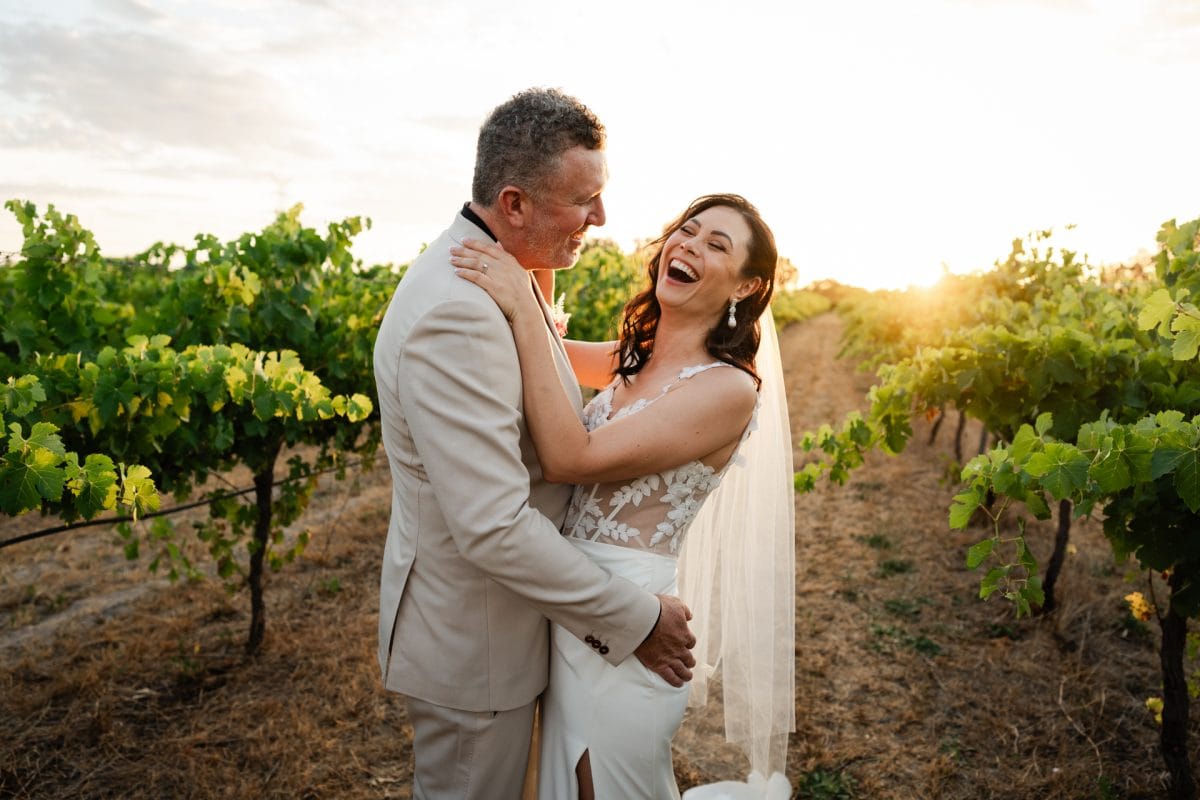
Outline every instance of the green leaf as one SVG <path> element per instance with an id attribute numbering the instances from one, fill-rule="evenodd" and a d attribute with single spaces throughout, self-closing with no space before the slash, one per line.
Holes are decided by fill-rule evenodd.
<path id="1" fill-rule="evenodd" d="M 59 435 L 57 426 L 50 423 L 40 422 L 33 425 L 28 438 L 21 438 L 20 426 L 14 423 L 10 427 L 11 434 L 9 446 L 9 452 L 22 452 L 26 453 L 37 450 L 46 450 L 61 458 L 65 455 L 65 448 Z"/>
<path id="2" fill-rule="evenodd" d="M 1180 315 L 1172 326 L 1172 330 L 1177 332 L 1172 347 L 1172 357 L 1178 361 L 1189 361 L 1195 358 L 1200 350 L 1200 321 L 1192 317 Z"/>
<path id="3" fill-rule="evenodd" d="M 955 496 L 949 514 L 949 524 L 952 529 L 962 529 L 967 527 L 971 518 L 984 500 L 984 492 L 977 487 L 972 487 L 967 490 Z"/>
<path id="4" fill-rule="evenodd" d="M 1090 467 L 1089 474 L 1096 482 L 1102 492 L 1111 493 L 1127 488 L 1131 485 L 1133 478 L 1133 473 L 1123 451 L 1114 449 L 1109 451 Z"/>
<path id="5" fill-rule="evenodd" d="M 139 465 L 135 465 L 128 468 L 123 468 L 123 486 L 121 494 L 121 503 L 133 510 L 134 514 L 147 510 L 153 511 L 159 508 L 159 497 L 149 469 Z"/>
<path id="6" fill-rule="evenodd" d="M 280 410 L 279 397 L 266 388 L 259 391 L 255 391 L 252 400 L 255 416 L 259 419 L 265 421 L 272 419 Z"/>
<path id="7" fill-rule="evenodd" d="M 1035 423 L 1035 430 L 1039 437 L 1043 437 L 1053 427 L 1053 415 L 1049 412 L 1044 412 L 1037 417 Z"/>
<path id="8" fill-rule="evenodd" d="M 1169 291 L 1162 287 L 1150 295 L 1146 300 L 1138 316 L 1138 326 L 1140 330 L 1147 330 L 1158 327 L 1165 333 L 1167 325 L 1175 313 L 1176 304 Z"/>
<path id="9" fill-rule="evenodd" d="M 59 465 L 64 458 L 45 448 L 37 448 L 21 453 L 10 452 L 0 460 L 0 510 L 11 516 L 39 507 L 44 500 L 57 501 L 61 500 L 65 475 Z"/>
<path id="10" fill-rule="evenodd" d="M 1065 499 L 1086 485 L 1090 461 L 1074 446 L 1058 442 L 1050 442 L 1043 452 L 1032 455 L 1026 465 L 1026 471 L 1040 480 L 1041 485 L 1048 491 L 1055 500 Z"/>
<path id="11" fill-rule="evenodd" d="M 9 376 L 6 385 L 0 388 L 0 411 L 8 410 L 20 417 L 26 415 L 38 405 L 46 400 L 45 391 L 37 377 L 32 375 L 24 375 L 20 377 Z"/>
<path id="12" fill-rule="evenodd" d="M 821 469 L 819 465 L 815 463 L 808 463 L 801 470 L 794 473 L 794 491 L 802 494 L 812 491 L 815 487 L 817 479 L 820 477 Z"/>
<path id="13" fill-rule="evenodd" d="M 75 496 L 75 508 L 84 519 L 91 519 L 104 510 L 115 509 L 118 494 L 117 481 L 118 476 L 112 460 L 106 456 L 93 453 L 87 457 L 83 466 L 68 470 L 69 488 Z"/>
<path id="14" fill-rule="evenodd" d="M 1179 462 L 1184 458 L 1186 451 L 1183 447 L 1162 446 L 1154 450 L 1151 456 L 1151 478 L 1155 480 L 1175 470 Z"/>
<path id="15" fill-rule="evenodd" d="M 1020 496 L 1023 492 L 1023 476 L 1014 471 L 1014 465 L 1010 460 L 1001 457 L 1004 451 L 1001 449 L 992 451 L 994 468 L 991 473 L 992 486 L 996 493 L 1008 496 Z"/>
<path id="16" fill-rule="evenodd" d="M 907 419 L 887 419 L 884 426 L 884 445 L 887 452 L 894 453 L 899 453 L 903 451 L 913 432 Z"/>
<path id="17" fill-rule="evenodd" d="M 1040 606 L 1044 605 L 1045 599 L 1044 592 L 1040 578 L 1034 575 L 1029 578 L 1024 591 L 1027 599 L 1035 605 Z"/>
<path id="18" fill-rule="evenodd" d="M 986 599 L 999 588 L 1001 582 L 1009 572 L 1005 567 L 993 567 L 984 577 L 981 581 L 979 595 L 981 599 Z"/>
<path id="19" fill-rule="evenodd" d="M 1024 465 L 1029 457 L 1035 450 L 1040 448 L 1042 443 L 1039 437 L 1029 425 L 1025 424 L 1020 426 L 1010 449 L 1011 457 L 1014 463 L 1018 465 Z"/>
<path id="20" fill-rule="evenodd" d="M 1051 514 L 1049 507 L 1043 495 L 1040 491 L 1030 490 L 1024 493 L 1020 498 L 1025 504 L 1031 513 L 1039 520 L 1045 520 L 1050 518 Z"/>
<path id="21" fill-rule="evenodd" d="M 1037 562 L 1031 551 L 1029 550 L 1023 537 L 1017 539 L 1018 549 L 1018 561 L 1029 576 L 1035 576 L 1037 569 Z"/>
<path id="22" fill-rule="evenodd" d="M 1180 497 L 1188 507 L 1193 514 L 1200 513 L 1200 447 L 1194 446 L 1189 450 L 1185 451 L 1180 458 L 1175 468 L 1174 486 Z"/>
<path id="23" fill-rule="evenodd" d="M 993 537 L 974 544 L 969 550 L 967 557 L 967 567 L 973 570 L 979 567 L 983 562 L 992 552 L 995 546 L 996 541 Z"/>
<path id="24" fill-rule="evenodd" d="M 352 422 L 358 422 L 367 418 L 371 413 L 373 409 L 373 405 L 370 399 L 366 395 L 359 393 L 355 393 L 349 398 L 350 402 L 347 411 L 347 417 Z M 866 425 L 860 426 L 865 429 Z"/>

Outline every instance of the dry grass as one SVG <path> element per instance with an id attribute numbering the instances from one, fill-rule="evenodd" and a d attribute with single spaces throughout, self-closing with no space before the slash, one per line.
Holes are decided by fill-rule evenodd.
<path id="1" fill-rule="evenodd" d="M 216 582 L 172 586 L 125 562 L 110 532 L 78 533 L 10 548 L 0 559 L 0 796 L 20 798 L 408 798 L 412 738 L 400 700 L 380 689 L 374 655 L 378 571 L 388 514 L 387 474 L 381 464 L 354 489 L 336 484 L 322 489 L 304 521 L 314 538 L 302 560 L 269 577 L 267 642 L 258 658 L 242 657 L 249 610 L 245 595 L 228 596 Z M 1016 621 L 1006 605 L 977 600 L 978 575 L 964 569 L 964 552 L 981 532 L 948 533 L 945 513 L 954 488 L 943 481 L 952 426 L 930 447 L 922 429 L 902 456 L 873 455 L 846 487 L 825 486 L 797 499 L 797 731 L 790 744 L 788 775 L 805 797 L 837 798 L 829 787 L 852 787 L 856 799 L 1153 798 L 1164 794 L 1156 726 L 1142 703 L 1158 686 L 1157 631 L 1130 624 L 1121 597 L 1131 589 L 1095 523 L 1078 525 L 1060 586 L 1061 608 L 1050 618 Z M 840 323 L 828 315 L 784 332 L 794 431 L 807 430 L 860 406 L 869 379 L 834 358 Z M 744 759 L 722 741 L 716 703 L 687 721 L 675 744 L 679 784 L 742 777 Z M 0 539 L 41 525 L 40 519 L 6 521 Z M 1045 525 L 1030 537 L 1044 560 L 1052 531 Z M 821 775 L 827 779 L 825 795 L 814 789 Z M 966 441 L 978 441 L 978 429 L 969 426 Z"/>

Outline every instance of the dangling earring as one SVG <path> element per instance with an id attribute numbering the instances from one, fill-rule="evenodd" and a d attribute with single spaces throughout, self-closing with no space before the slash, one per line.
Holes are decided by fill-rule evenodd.
<path id="1" fill-rule="evenodd" d="M 727 324 L 728 328 L 733 329 L 737 328 L 736 309 L 737 300 L 731 298 L 729 306 Z"/>

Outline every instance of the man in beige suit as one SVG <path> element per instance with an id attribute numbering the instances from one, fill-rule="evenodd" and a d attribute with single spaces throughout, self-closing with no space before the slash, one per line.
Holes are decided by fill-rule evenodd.
<path id="1" fill-rule="evenodd" d="M 455 276 L 447 250 L 465 237 L 496 240 L 530 269 L 560 269 L 575 263 L 587 227 L 605 222 L 601 193 L 607 176 L 603 126 L 585 106 L 556 90 L 522 91 L 493 111 L 480 130 L 471 199 L 449 226 L 410 266 L 391 300 L 376 341 L 374 363 L 385 445 L 393 484 L 391 517 L 381 576 L 379 656 L 385 687 L 406 695 L 414 734 L 414 798 L 517 798 L 521 793 L 536 699 L 548 682 L 548 619 L 562 625 L 614 665 L 633 654 L 675 686 L 691 678 L 693 637 L 685 624 L 690 614 L 677 598 L 652 595 L 604 571 L 559 536 L 572 488 L 545 482 L 523 419 L 519 364 L 511 330 L 497 306 L 483 290 Z M 578 388 L 547 309 L 547 331 L 564 385 L 579 398 Z"/>

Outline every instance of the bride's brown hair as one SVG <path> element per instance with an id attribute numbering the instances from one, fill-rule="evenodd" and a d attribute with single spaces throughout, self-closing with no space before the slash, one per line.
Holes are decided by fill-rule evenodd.
<path id="1" fill-rule="evenodd" d="M 737 303 L 735 328 L 728 328 L 724 311 L 715 321 L 706 341 L 706 348 L 710 356 L 746 371 L 759 385 L 761 381 L 753 366 L 760 339 L 758 319 L 771 300 L 778 257 L 773 234 L 753 205 L 738 194 L 712 194 L 698 198 L 649 245 L 654 250 L 647 266 L 650 285 L 626 304 L 618 343 L 619 365 L 616 371 L 626 381 L 641 370 L 649 359 L 661 314 L 656 289 L 664 246 L 669 236 L 698 214 L 713 207 L 729 207 L 740 213 L 752 231 L 747 258 L 741 270 L 742 278 L 760 277 L 758 289 Z"/>

